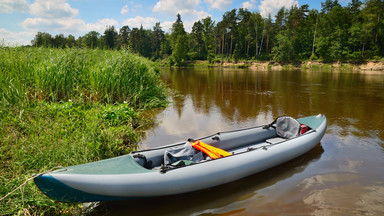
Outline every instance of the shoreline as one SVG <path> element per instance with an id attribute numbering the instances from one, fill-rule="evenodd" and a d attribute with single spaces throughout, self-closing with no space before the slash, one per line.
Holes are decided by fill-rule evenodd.
<path id="1" fill-rule="evenodd" d="M 297 69 L 312 69 L 316 70 L 323 69 L 350 69 L 354 70 L 377 71 L 384 71 L 384 60 L 376 60 L 364 61 L 363 63 L 345 62 L 338 61 L 338 62 L 307 61 L 293 63 L 281 63 L 274 61 L 247 61 L 231 62 L 215 63 L 211 64 L 205 60 L 188 61 L 183 67 L 212 67 L 235 68 L 247 68 L 253 70 L 259 70 L 257 69 L 266 70 L 274 70 Z"/>

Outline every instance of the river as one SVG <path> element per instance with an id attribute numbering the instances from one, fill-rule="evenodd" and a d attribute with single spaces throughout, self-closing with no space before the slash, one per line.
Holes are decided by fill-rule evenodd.
<path id="1" fill-rule="evenodd" d="M 101 203 L 96 208 L 98 213 L 103 212 L 113 215 L 292 215 L 384 215 L 384 72 L 376 71 L 331 70 L 325 71 L 299 70 L 267 71 L 257 71 L 245 69 L 221 68 L 203 69 L 162 69 L 162 78 L 174 92 L 170 97 L 171 105 L 156 115 L 156 126 L 149 131 L 139 147 L 142 149 L 159 146 L 224 131 L 271 123 L 277 116 L 288 115 L 297 118 L 321 113 L 327 116 L 328 123 L 327 132 L 319 144 L 310 152 L 292 161 L 266 171 L 232 183 L 211 189 L 188 194 L 156 199 Z"/>

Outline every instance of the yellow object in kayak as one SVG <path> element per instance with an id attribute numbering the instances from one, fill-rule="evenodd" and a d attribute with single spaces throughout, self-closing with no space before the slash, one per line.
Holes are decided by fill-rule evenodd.
<path id="1" fill-rule="evenodd" d="M 210 157 L 213 159 L 215 159 L 231 155 L 230 153 L 226 151 L 212 146 L 202 142 L 198 140 L 196 141 L 191 143 L 193 147 L 199 150 L 200 150 L 205 153 Z"/>

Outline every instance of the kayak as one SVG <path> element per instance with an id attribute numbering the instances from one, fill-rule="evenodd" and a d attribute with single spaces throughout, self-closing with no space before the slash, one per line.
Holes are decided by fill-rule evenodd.
<path id="1" fill-rule="evenodd" d="M 172 195 L 181 194 L 206 189 L 238 180 L 284 163 L 302 155 L 314 148 L 319 143 L 326 131 L 327 121 L 325 115 L 317 115 L 296 119 L 286 116 L 280 117 L 270 124 L 231 131 L 221 132 L 207 136 L 151 149 L 132 152 L 126 155 L 90 163 L 67 167 L 36 176 L 34 181 L 38 188 L 47 196 L 57 201 L 81 203 L 86 202 L 138 199 Z"/>

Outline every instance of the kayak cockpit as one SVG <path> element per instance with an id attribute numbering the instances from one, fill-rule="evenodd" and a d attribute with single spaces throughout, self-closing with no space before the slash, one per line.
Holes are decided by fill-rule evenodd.
<path id="1" fill-rule="evenodd" d="M 314 128 L 308 126 L 307 124 L 317 127 L 319 125 L 316 120 L 316 118 L 305 118 L 297 120 L 291 117 L 285 116 L 276 119 L 275 121 L 268 125 L 244 129 L 234 131 L 222 132 L 198 139 L 200 141 L 207 145 L 230 153 L 227 155 L 234 155 L 261 148 L 265 148 L 267 146 L 281 143 L 286 141 L 314 131 Z M 177 166 L 184 166 L 203 162 L 211 160 L 211 158 L 207 153 L 193 148 L 190 141 L 188 141 L 154 149 L 133 152 L 132 155 L 138 164 L 147 169 L 153 169 L 158 170 L 168 166 L 172 167 Z M 300 121 L 302 120 L 306 123 L 305 125 Z"/>

